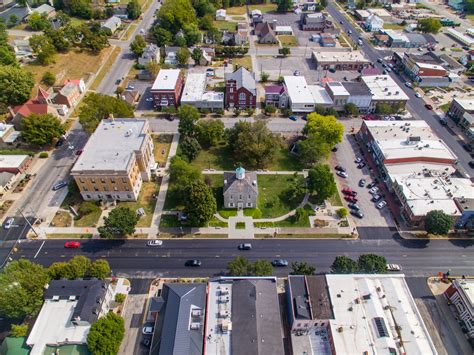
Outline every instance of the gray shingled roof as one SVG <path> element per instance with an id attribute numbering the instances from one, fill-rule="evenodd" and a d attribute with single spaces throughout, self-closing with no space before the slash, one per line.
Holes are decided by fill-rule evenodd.
<path id="1" fill-rule="evenodd" d="M 370 90 L 367 86 L 363 81 L 356 81 L 352 82 L 343 82 L 342 84 L 347 91 L 348 91 L 350 95 L 371 95 Z"/>
<path id="2" fill-rule="evenodd" d="M 247 89 L 249 91 L 254 95 L 256 95 L 256 84 L 255 80 L 253 76 L 248 70 L 243 67 L 240 67 L 232 73 L 228 73 L 224 76 L 226 81 L 231 80 L 235 80 L 238 88 L 243 87 Z"/>
<path id="3" fill-rule="evenodd" d="M 257 182 L 257 174 L 254 172 L 250 172 L 246 171 L 244 179 L 238 180 L 236 176 L 235 172 L 224 172 L 224 179 L 227 183 L 224 184 L 223 191 L 224 195 L 228 194 L 232 194 L 236 195 L 240 194 L 244 195 L 251 194 L 258 194 L 258 189 L 257 184 L 253 185 L 253 181 Z"/>
<path id="4" fill-rule="evenodd" d="M 278 297 L 275 280 L 265 279 L 247 279 L 245 280 L 235 280 L 232 289 L 232 326 L 231 347 L 233 355 L 284 355 L 282 335 L 282 329 Z"/>
<path id="5" fill-rule="evenodd" d="M 206 285 L 197 283 L 190 284 L 168 283 L 163 286 L 162 296 L 164 303 L 155 323 L 155 327 L 151 351 L 150 354 L 163 355 L 201 355 L 202 351 L 204 328 L 203 322 L 204 320 L 206 295 Z M 191 319 L 191 309 L 201 309 L 203 316 L 199 319 Z M 200 322 L 200 328 L 197 330 L 190 330 L 190 322 Z"/>

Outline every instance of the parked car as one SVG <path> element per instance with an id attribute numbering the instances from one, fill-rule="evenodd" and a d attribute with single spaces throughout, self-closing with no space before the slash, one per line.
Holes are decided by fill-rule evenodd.
<path id="1" fill-rule="evenodd" d="M 421 98 L 423 96 L 418 92 L 416 92 L 415 95 L 417 98 Z"/>
<path id="2" fill-rule="evenodd" d="M 353 203 L 357 203 L 358 201 L 358 199 L 352 196 L 348 195 L 343 197 L 345 198 L 344 199 L 349 202 Z"/>
<path id="3" fill-rule="evenodd" d="M 359 184 L 357 184 L 361 187 L 364 187 L 366 183 L 366 180 L 364 179 L 360 179 L 359 182 Z"/>
<path id="4" fill-rule="evenodd" d="M 7 219 L 4 224 L 4 229 L 10 229 L 14 222 L 14 219 L 15 218 L 11 217 Z"/>
<path id="5" fill-rule="evenodd" d="M 289 264 L 287 260 L 281 259 L 276 259 L 272 261 L 272 266 L 277 267 L 285 267 L 289 265 L 287 264 Z"/>
<path id="6" fill-rule="evenodd" d="M 152 102 L 153 101 L 153 97 L 149 97 L 144 100 L 147 102 Z"/>
<path id="7" fill-rule="evenodd" d="M 387 264 L 386 266 L 388 271 L 401 271 L 402 269 L 400 265 L 396 264 Z"/>
<path id="8" fill-rule="evenodd" d="M 83 153 L 83 149 L 80 149 L 78 150 L 74 153 L 78 156 L 82 154 Z"/>
<path id="9" fill-rule="evenodd" d="M 383 61 L 383 59 L 382 58 L 379 58 L 378 57 L 377 62 L 382 63 Z"/>
<path id="10" fill-rule="evenodd" d="M 193 260 L 188 260 L 185 262 L 185 266 L 194 267 L 198 267 L 202 265 L 202 262 L 200 260 L 196 259 L 191 259 Z"/>
<path id="11" fill-rule="evenodd" d="M 378 194 L 375 194 L 373 195 L 371 200 L 374 202 L 378 202 L 381 198 L 382 200 L 382 196 Z"/>
<path id="12" fill-rule="evenodd" d="M 472 152 L 474 149 L 471 144 L 465 143 L 467 144 L 463 144 L 463 148 L 468 152 Z"/>
<path id="13" fill-rule="evenodd" d="M 374 185 L 375 187 L 377 183 L 373 181 L 374 182 L 369 183 L 367 186 L 368 189 L 370 189 L 374 187 Z"/>
<path id="14" fill-rule="evenodd" d="M 153 334 L 154 328 L 151 326 L 146 326 L 142 328 L 142 334 L 146 335 L 150 335 Z"/>
<path id="15" fill-rule="evenodd" d="M 358 210 L 360 210 L 359 204 L 358 206 L 356 203 L 349 202 L 351 203 L 348 203 L 348 207 L 351 209 Z"/>
<path id="16" fill-rule="evenodd" d="M 359 169 L 361 169 L 365 167 L 366 165 L 366 163 L 364 162 L 362 162 L 358 164 L 357 167 Z"/>
<path id="17" fill-rule="evenodd" d="M 376 187 L 371 188 L 369 191 L 370 194 L 375 194 L 379 191 L 378 187 L 374 186 Z"/>
<path id="18" fill-rule="evenodd" d="M 441 118 L 439 121 L 439 122 L 442 126 L 446 126 L 447 125 L 447 121 L 446 120 Z"/>
<path id="19" fill-rule="evenodd" d="M 297 117 L 295 115 L 291 115 L 290 117 L 289 115 L 289 119 L 293 121 L 297 121 Z"/>
<path id="20" fill-rule="evenodd" d="M 65 139 L 61 138 L 56 142 L 55 147 L 57 148 L 63 145 L 65 141 Z"/>
<path id="21" fill-rule="evenodd" d="M 344 188 L 341 190 L 344 195 L 352 195 L 353 190 L 350 188 Z"/>
<path id="22" fill-rule="evenodd" d="M 365 216 L 364 215 L 360 210 L 356 210 L 352 209 L 351 208 L 350 213 L 353 215 L 361 219 Z"/>
<path id="23" fill-rule="evenodd" d="M 52 190 L 55 191 L 56 191 L 68 185 L 68 183 L 64 181 L 61 181 L 59 182 L 54 185 L 53 186 Z"/>
<path id="24" fill-rule="evenodd" d="M 357 164 L 358 164 L 364 161 L 363 160 L 361 157 L 355 157 L 357 158 L 353 161 Z"/>
<path id="25" fill-rule="evenodd" d="M 414 86 L 409 82 L 405 82 L 405 86 L 409 88 L 412 88 Z"/>
<path id="26" fill-rule="evenodd" d="M 295 76 L 300 76 L 300 71 L 299 70 L 295 70 L 293 74 Z"/>
<path id="27" fill-rule="evenodd" d="M 429 104 L 425 104 L 425 108 L 429 110 L 432 110 L 433 108 L 433 106 Z"/>
<path id="28" fill-rule="evenodd" d="M 381 201 L 376 204 L 376 208 L 379 209 L 383 209 L 387 204 L 388 203 L 384 200 Z"/>
<path id="29" fill-rule="evenodd" d="M 128 90 L 133 90 L 136 88 L 132 85 L 129 85 L 125 88 Z"/>
<path id="30" fill-rule="evenodd" d="M 337 175 L 343 178 L 347 178 L 348 176 L 349 175 L 345 172 L 341 171 L 337 171 L 336 174 Z"/>
<path id="31" fill-rule="evenodd" d="M 344 167 L 337 165 L 336 167 L 335 165 L 335 170 L 339 171 L 346 172 L 346 169 Z"/>
<path id="32" fill-rule="evenodd" d="M 70 242 L 66 242 L 64 246 L 66 248 L 70 248 L 74 249 L 75 248 L 79 248 L 81 244 L 79 243 L 81 242 L 75 241 L 68 241 Z"/>
<path id="33" fill-rule="evenodd" d="M 252 249 L 252 245 L 249 243 L 241 243 L 240 245 L 239 243 L 238 249 L 241 250 L 250 250 Z"/>
<path id="34" fill-rule="evenodd" d="M 155 240 L 150 240 L 147 242 L 147 246 L 151 246 L 152 247 L 156 246 L 160 246 L 164 243 L 163 242 L 162 240 L 153 239 Z"/>

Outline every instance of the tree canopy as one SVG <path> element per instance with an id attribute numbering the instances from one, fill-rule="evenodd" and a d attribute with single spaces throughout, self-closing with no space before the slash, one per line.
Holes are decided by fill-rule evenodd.
<path id="1" fill-rule="evenodd" d="M 292 262 L 291 265 L 292 271 L 289 273 L 292 275 L 314 275 L 316 271 L 315 267 L 305 262 Z"/>
<path id="2" fill-rule="evenodd" d="M 59 119 L 51 114 L 31 114 L 22 120 L 22 137 L 30 144 L 38 146 L 44 146 L 53 143 L 53 140 L 58 138 L 65 133 L 64 127 Z"/>
<path id="3" fill-rule="evenodd" d="M 425 230 L 429 233 L 439 235 L 443 235 L 447 234 L 453 225 L 453 221 L 452 217 L 448 215 L 441 210 L 432 210 L 427 213 L 425 221 Z"/>
<path id="4" fill-rule="evenodd" d="M 442 27 L 442 25 L 439 19 L 433 18 L 424 18 L 426 19 L 422 19 L 418 20 L 418 29 L 421 31 L 425 33 L 430 33 L 437 34 Z"/>
<path id="5" fill-rule="evenodd" d="M 195 126 L 200 117 L 199 111 L 194 107 L 190 105 L 184 105 L 179 107 L 177 115 L 179 119 L 178 131 L 183 137 L 188 136 L 194 136 L 195 132 Z"/>
<path id="6" fill-rule="evenodd" d="M 385 257 L 374 254 L 364 254 L 359 257 L 357 262 L 358 266 L 359 272 L 368 273 L 387 273 L 387 266 L 386 268 L 387 262 Z"/>
<path id="7" fill-rule="evenodd" d="M 346 274 L 357 273 L 358 271 L 358 266 L 357 262 L 346 256 L 337 256 L 334 261 L 331 267 L 332 272 L 338 274 Z"/>
<path id="8" fill-rule="evenodd" d="M 85 131 L 90 133 L 94 132 L 101 120 L 108 118 L 112 115 L 117 118 L 130 118 L 134 117 L 134 108 L 123 100 L 110 96 L 97 93 L 90 93 L 84 98 L 79 111 L 79 120 Z"/>
<path id="9" fill-rule="evenodd" d="M 190 53 L 188 49 L 184 47 L 180 48 L 179 48 L 176 53 L 176 58 L 179 65 L 183 66 L 187 64 L 190 57 Z"/>
<path id="10" fill-rule="evenodd" d="M 168 173 L 170 174 L 170 180 L 176 185 L 180 188 L 187 186 L 192 182 L 198 180 L 202 180 L 202 175 L 200 170 L 193 166 L 188 163 L 179 156 L 174 156 L 171 161 Z"/>
<path id="11" fill-rule="evenodd" d="M 290 11 L 293 5 L 292 1 L 290 0 L 278 0 L 277 3 L 277 11 L 280 12 L 285 12 Z"/>
<path id="12" fill-rule="evenodd" d="M 197 20 L 196 15 L 194 9 L 190 0 L 164 0 L 157 14 L 157 22 L 159 25 L 159 27 L 174 34 L 176 34 L 186 26 L 192 24 L 197 24 Z"/>
<path id="13" fill-rule="evenodd" d="M 56 279 L 56 280 L 64 278 L 71 280 L 88 277 L 92 277 L 103 280 L 110 274 L 110 267 L 108 263 L 105 259 L 99 259 L 93 262 L 88 257 L 77 255 L 66 262 L 56 262 L 50 265 L 48 269 L 48 273 L 51 279 Z"/>
<path id="14" fill-rule="evenodd" d="M 222 120 L 216 119 L 212 119 L 208 120 L 202 120 L 198 122 L 195 128 L 197 137 L 200 144 L 204 147 L 209 147 L 217 145 L 217 143 L 223 139 L 225 130 L 224 128 L 224 124 Z"/>
<path id="15" fill-rule="evenodd" d="M 135 231 L 135 227 L 138 222 L 139 218 L 136 213 L 136 212 L 126 207 L 118 207 L 113 209 L 108 216 L 104 218 L 104 225 L 98 228 L 99 233 L 102 238 L 125 237 L 123 236 L 132 235 Z"/>
<path id="16" fill-rule="evenodd" d="M 130 0 L 127 5 L 127 14 L 129 19 L 134 20 L 138 18 L 141 14 L 141 7 L 138 1 L 136 0 Z"/>
<path id="17" fill-rule="evenodd" d="M 185 213 L 187 214 L 189 222 L 194 226 L 204 226 L 213 216 L 217 210 L 217 205 L 216 200 L 210 187 L 205 184 L 202 180 L 196 180 L 191 182 L 186 186 L 185 191 L 186 198 L 185 203 Z"/>
<path id="18" fill-rule="evenodd" d="M 95 355 L 107 354 L 112 355 L 117 354 L 118 352 L 125 333 L 124 319 L 112 312 L 110 312 L 106 315 L 93 323 L 87 337 L 87 345 L 90 352 Z"/>
<path id="19" fill-rule="evenodd" d="M 265 260 L 256 260 L 253 264 L 247 259 L 238 255 L 237 257 L 228 263 L 227 268 L 231 276 L 267 276 L 272 275 L 273 269 L 272 265 L 269 261 Z"/>
<path id="20" fill-rule="evenodd" d="M 140 57 L 143 53 L 143 52 L 147 45 L 143 36 L 139 35 L 137 35 L 134 40 L 130 43 L 130 50 L 138 57 Z"/>
<path id="21" fill-rule="evenodd" d="M 308 172 L 308 181 L 307 179 L 308 190 L 316 196 L 317 200 L 321 203 L 325 200 L 332 196 L 337 192 L 337 188 L 333 173 L 331 171 L 329 165 L 325 164 L 318 164 L 311 168 Z"/>
<path id="22" fill-rule="evenodd" d="M 41 64 L 45 65 L 50 64 L 54 61 L 54 56 L 56 53 L 56 49 L 49 36 L 43 35 L 34 35 L 29 39 L 29 43 L 33 52 L 36 54 L 36 61 Z"/>
<path id="23" fill-rule="evenodd" d="M 29 99 L 32 88 L 33 88 L 34 82 L 32 74 L 22 68 L 14 66 L 0 66 L 0 102 L 6 105 L 17 105 L 22 104 Z"/>

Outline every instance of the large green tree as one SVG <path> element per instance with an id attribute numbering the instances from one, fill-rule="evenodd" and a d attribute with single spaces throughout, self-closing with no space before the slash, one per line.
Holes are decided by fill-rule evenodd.
<path id="1" fill-rule="evenodd" d="M 8 263 L 0 272 L 0 316 L 17 319 L 22 318 L 28 315 L 35 315 L 39 310 L 43 302 L 43 298 L 44 288 L 49 281 L 49 277 L 47 271 L 40 265 L 24 259 Z"/>
<path id="2" fill-rule="evenodd" d="M 195 107 L 188 105 L 184 105 L 179 108 L 177 115 L 179 119 L 178 131 L 183 137 L 190 136 L 194 136 L 195 132 L 195 126 L 200 117 L 199 111 Z"/>
<path id="3" fill-rule="evenodd" d="M 183 155 L 190 161 L 194 160 L 197 156 L 201 150 L 201 147 L 197 139 L 193 137 L 189 136 L 185 136 L 181 141 L 180 144 L 180 148 Z"/>
<path id="4" fill-rule="evenodd" d="M 440 235 L 446 235 L 453 226 L 453 221 L 452 217 L 445 213 L 441 210 L 432 210 L 427 213 L 425 221 L 425 229 L 428 233 Z"/>
<path id="5" fill-rule="evenodd" d="M 108 261 L 104 259 L 98 259 L 91 264 L 89 274 L 90 272 L 90 276 L 102 280 L 109 276 L 111 271 Z"/>
<path id="6" fill-rule="evenodd" d="M 118 207 L 113 209 L 108 216 L 104 218 L 104 225 L 98 228 L 99 233 L 102 238 L 125 237 L 123 236 L 132 235 L 135 231 L 135 227 L 139 219 L 136 212 L 126 207 Z"/>
<path id="7" fill-rule="evenodd" d="M 247 259 L 243 257 L 239 256 L 237 256 L 237 257 L 228 263 L 227 268 L 231 276 L 251 276 L 253 271 L 253 266 L 251 262 Z"/>
<path id="8" fill-rule="evenodd" d="M 112 115 L 116 118 L 130 118 L 134 117 L 134 108 L 123 100 L 110 96 L 97 93 L 89 93 L 84 99 L 79 111 L 79 120 L 84 130 L 90 133 L 94 132 L 101 120 L 108 118 Z"/>
<path id="9" fill-rule="evenodd" d="M 87 345 L 90 352 L 94 355 L 104 355 L 102 354 L 114 355 L 118 353 L 122 341 L 125 333 L 124 321 L 122 317 L 110 311 L 107 315 L 101 318 L 92 325 L 87 337 Z"/>
<path id="10" fill-rule="evenodd" d="M 134 40 L 130 43 L 130 50 L 138 57 L 140 57 L 143 53 L 144 50 L 146 46 L 146 43 L 144 37 L 140 35 L 137 35 Z"/>
<path id="11" fill-rule="evenodd" d="M 338 274 L 346 274 L 357 273 L 358 271 L 358 263 L 350 258 L 346 256 L 337 256 L 334 261 L 331 267 L 332 272 Z"/>
<path id="12" fill-rule="evenodd" d="M 138 1 L 136 0 L 130 0 L 127 5 L 127 14 L 129 19 L 134 20 L 138 18 L 141 14 L 141 7 Z"/>
<path id="13" fill-rule="evenodd" d="M 278 0 L 277 3 L 278 4 L 277 9 L 278 12 L 285 12 L 290 11 L 293 5 L 292 1 L 290 0 Z"/>
<path id="14" fill-rule="evenodd" d="M 34 83 L 33 77 L 31 73 L 21 68 L 13 66 L 0 66 L 0 102 L 7 105 L 18 105 L 23 103 L 29 99 Z"/>
<path id="15" fill-rule="evenodd" d="M 292 271 L 289 273 L 292 275 L 314 275 L 316 271 L 315 267 L 305 262 L 292 262 L 291 265 Z"/>
<path id="16" fill-rule="evenodd" d="M 16 59 L 14 51 L 8 44 L 0 44 L 0 65 L 12 66 L 16 66 L 18 65 Z"/>
<path id="17" fill-rule="evenodd" d="M 49 37 L 45 35 L 33 35 L 29 40 L 30 45 L 32 49 L 33 53 L 35 53 L 37 62 L 44 65 L 51 64 L 54 60 L 54 55 L 57 53 L 54 45 Z"/>
<path id="18" fill-rule="evenodd" d="M 155 26 L 162 28 L 174 34 L 178 33 L 181 30 L 187 25 L 192 24 L 197 24 L 197 20 L 195 11 L 192 5 L 191 0 L 164 0 L 157 14 L 157 21 Z"/>
<path id="19" fill-rule="evenodd" d="M 291 204 L 297 203 L 301 201 L 305 194 L 307 189 L 306 184 L 303 178 L 295 173 L 295 174 L 288 184 L 287 188 L 283 191 L 281 196 L 283 200 Z"/>
<path id="20" fill-rule="evenodd" d="M 240 121 L 231 128 L 226 130 L 226 134 L 229 146 L 236 162 L 240 162 L 250 168 L 266 168 L 274 159 L 277 152 L 282 146 L 281 138 L 272 134 L 263 121 L 258 121 L 254 123 Z"/>
<path id="21" fill-rule="evenodd" d="M 197 137 L 200 144 L 204 147 L 208 148 L 208 147 L 217 145 L 219 141 L 223 140 L 224 134 L 224 124 L 222 120 L 216 119 L 212 119 L 208 120 L 202 120 L 197 123 L 196 128 Z"/>
<path id="22" fill-rule="evenodd" d="M 359 257 L 357 262 L 359 271 L 365 273 L 386 273 L 387 269 L 386 267 L 387 263 L 385 257 L 374 254 L 364 254 Z"/>
<path id="23" fill-rule="evenodd" d="M 190 53 L 188 49 L 184 47 L 180 48 L 179 48 L 176 53 L 176 58 L 179 65 L 183 66 L 187 64 L 190 57 Z"/>
<path id="24" fill-rule="evenodd" d="M 200 180 L 197 180 L 190 183 L 185 190 L 186 192 L 185 211 L 192 226 L 204 226 L 213 216 L 217 210 L 216 200 L 210 187 Z"/>
<path id="25" fill-rule="evenodd" d="M 30 144 L 38 146 L 43 146 L 54 143 L 52 142 L 65 133 L 64 127 L 59 119 L 51 114 L 31 114 L 22 120 L 22 136 L 24 140 Z"/>
<path id="26" fill-rule="evenodd" d="M 194 48 L 192 52 L 191 56 L 194 61 L 196 65 L 199 65 L 201 59 L 203 54 L 202 55 L 202 50 L 199 48 Z"/>
<path id="27" fill-rule="evenodd" d="M 43 31 L 51 27 L 51 24 L 48 19 L 45 13 L 44 15 L 43 15 L 37 12 L 33 12 L 32 14 L 28 16 L 28 26 L 34 31 Z"/>
<path id="28" fill-rule="evenodd" d="M 307 181 L 308 189 L 311 193 L 315 195 L 317 199 L 320 203 L 332 196 L 337 192 L 337 188 L 334 176 L 331 171 L 329 166 L 325 164 L 318 164 L 311 168 L 308 172 L 308 177 Z"/>
<path id="29" fill-rule="evenodd" d="M 268 276 L 272 275 L 273 271 L 273 267 L 270 261 L 261 259 L 256 261 L 255 262 L 252 267 L 252 274 L 255 276 Z"/>
<path id="30" fill-rule="evenodd" d="M 200 170 L 193 166 L 188 163 L 179 156 L 174 156 L 171 160 L 170 166 L 168 170 L 170 177 L 171 182 L 175 184 L 179 188 L 183 188 L 189 185 L 192 181 L 203 180 L 202 175 Z"/>
<path id="31" fill-rule="evenodd" d="M 418 29 L 421 31 L 425 33 L 430 33 L 437 34 L 442 27 L 440 20 L 436 18 L 424 18 L 426 19 L 422 19 L 418 20 Z"/>

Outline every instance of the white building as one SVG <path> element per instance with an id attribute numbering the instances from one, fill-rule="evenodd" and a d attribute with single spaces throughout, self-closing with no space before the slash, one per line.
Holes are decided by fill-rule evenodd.
<path id="1" fill-rule="evenodd" d="M 468 335 L 471 340 L 474 339 L 474 279 L 455 279 L 451 285 L 445 293 L 445 295 L 449 300 L 455 307 L 458 315 L 464 326 L 467 330 Z"/>
<path id="2" fill-rule="evenodd" d="M 202 73 L 189 73 L 187 76 L 183 92 L 181 98 L 181 105 L 190 105 L 200 109 L 209 109 L 211 110 L 224 108 L 224 92 L 206 91 L 206 74 Z"/>
<path id="3" fill-rule="evenodd" d="M 383 29 L 384 23 L 384 22 L 381 18 L 376 15 L 371 14 L 367 19 L 366 18 L 364 25 L 367 30 L 373 32 L 377 32 L 382 29 Z"/>
<path id="4" fill-rule="evenodd" d="M 219 9 L 217 10 L 215 15 L 216 21 L 225 21 L 226 19 L 226 10 L 224 9 Z"/>
<path id="5" fill-rule="evenodd" d="M 370 109 L 375 110 L 377 103 L 398 104 L 404 107 L 409 98 L 405 93 L 401 87 L 392 79 L 390 75 L 375 75 L 373 76 L 362 76 L 362 81 L 366 84 L 370 91 L 372 95 L 372 99 Z"/>
<path id="6" fill-rule="evenodd" d="M 275 30 L 274 30 L 276 35 L 293 35 L 293 30 L 291 26 L 277 26 L 279 25 L 275 26 Z"/>
<path id="7" fill-rule="evenodd" d="M 143 51 L 142 55 L 138 58 L 138 64 L 144 66 L 151 62 L 159 63 L 160 61 L 160 48 L 158 47 L 154 44 L 148 44 Z"/>
<path id="8" fill-rule="evenodd" d="M 448 28 L 446 31 L 450 36 L 461 42 L 465 45 L 469 47 L 473 47 L 474 45 L 474 38 L 473 38 L 462 33 L 452 28 Z"/>

